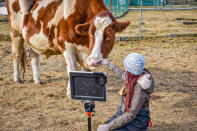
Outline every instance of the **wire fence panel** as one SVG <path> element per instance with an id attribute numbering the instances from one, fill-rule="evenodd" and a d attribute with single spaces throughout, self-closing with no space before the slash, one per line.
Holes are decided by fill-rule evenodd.
<path id="1" fill-rule="evenodd" d="M 132 5 L 135 1 L 134 6 L 129 7 L 129 12 L 123 17 L 119 18 L 119 22 L 120 21 L 130 20 L 131 23 L 127 29 L 123 32 L 118 34 L 118 36 L 140 37 L 140 34 L 144 37 L 170 36 L 173 35 L 186 35 L 197 34 L 197 0 L 143 0 L 142 13 L 142 19 L 141 17 L 142 22 L 140 23 L 140 4 L 141 0 L 131 0 L 130 3 Z M 141 33 L 140 30 L 140 25 L 141 23 Z"/>
<path id="2" fill-rule="evenodd" d="M 128 12 L 129 6 L 129 0 L 105 0 L 105 3 L 108 8 L 112 13 L 115 17 L 120 17 L 124 15 L 124 14 Z"/>
<path id="3" fill-rule="evenodd" d="M 166 36 L 169 36 L 173 34 L 182 35 L 193 34 L 197 34 L 197 10 L 170 10 L 168 11 L 144 11 L 142 14 L 142 24 L 141 22 L 142 28 L 142 33 L 141 31 L 142 37 Z M 120 19 L 118 20 L 122 21 L 126 20 L 130 20 L 131 23 L 127 29 L 123 32 L 117 35 L 122 36 L 127 36 L 138 37 L 140 34 L 140 11 L 132 11 L 127 14 L 127 15 Z"/>

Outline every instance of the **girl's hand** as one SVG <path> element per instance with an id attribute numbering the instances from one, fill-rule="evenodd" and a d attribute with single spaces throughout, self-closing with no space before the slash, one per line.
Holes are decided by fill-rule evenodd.
<path id="1" fill-rule="evenodd" d="M 103 59 L 101 62 L 102 65 L 104 65 L 108 66 L 110 63 L 107 59 Z"/>

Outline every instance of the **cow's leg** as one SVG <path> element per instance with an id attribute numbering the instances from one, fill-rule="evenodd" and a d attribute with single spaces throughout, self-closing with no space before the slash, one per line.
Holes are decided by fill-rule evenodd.
<path id="1" fill-rule="evenodd" d="M 37 84 L 43 84 L 42 80 L 41 82 L 39 67 L 39 54 L 38 54 L 34 51 L 31 49 L 30 50 L 31 64 L 32 65 L 33 75 L 34 82 Z"/>
<path id="2" fill-rule="evenodd" d="M 17 31 L 13 30 L 12 31 L 11 29 L 10 34 L 12 41 L 12 54 L 13 58 L 14 70 L 14 81 L 20 83 L 22 82 L 20 76 L 20 66 L 23 53 L 24 49 L 23 51 L 23 45 L 24 41 L 22 37 Z"/>
<path id="3" fill-rule="evenodd" d="M 63 53 L 65 60 L 67 64 L 67 71 L 69 77 L 69 72 L 72 71 L 77 70 L 77 66 L 76 59 L 75 49 L 72 44 L 68 44 L 70 43 L 66 44 L 66 49 Z M 68 83 L 67 92 L 67 96 L 70 97 L 71 97 L 70 88 L 70 80 Z"/>

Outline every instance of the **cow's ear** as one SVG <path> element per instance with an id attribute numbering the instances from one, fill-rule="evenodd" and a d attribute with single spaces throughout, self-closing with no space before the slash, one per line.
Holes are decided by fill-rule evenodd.
<path id="1" fill-rule="evenodd" d="M 90 22 L 87 22 L 89 23 L 79 24 L 75 26 L 75 30 L 77 33 L 77 34 L 85 36 L 86 35 L 88 35 L 90 26 Z"/>
<path id="2" fill-rule="evenodd" d="M 115 25 L 116 32 L 122 32 L 130 23 L 130 21 L 126 21 L 124 22 L 117 22 Z"/>

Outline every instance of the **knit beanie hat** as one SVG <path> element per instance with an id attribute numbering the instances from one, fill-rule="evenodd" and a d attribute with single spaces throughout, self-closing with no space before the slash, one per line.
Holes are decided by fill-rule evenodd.
<path id="1" fill-rule="evenodd" d="M 124 66 L 126 70 L 135 75 L 140 75 L 144 72 L 143 71 L 145 64 L 145 60 L 143 56 L 137 53 L 130 53 L 124 60 Z"/>

